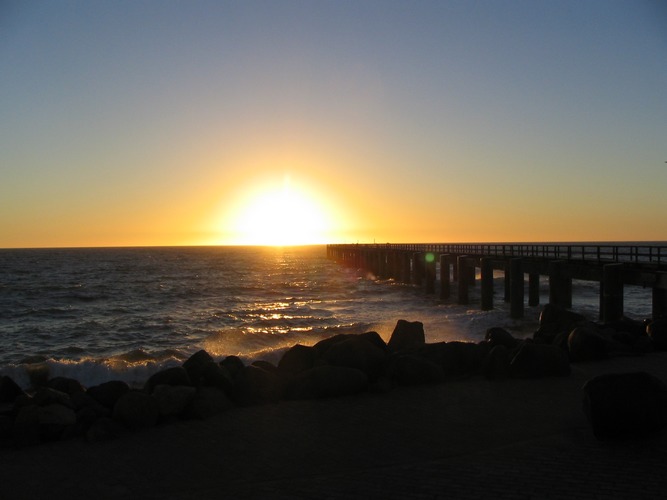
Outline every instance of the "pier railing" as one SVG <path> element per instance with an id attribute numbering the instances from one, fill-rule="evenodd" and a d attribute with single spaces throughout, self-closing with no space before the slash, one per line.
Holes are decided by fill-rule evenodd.
<path id="1" fill-rule="evenodd" d="M 597 244 L 529 244 L 500 243 L 486 244 L 451 244 L 431 243 L 409 244 L 367 244 L 355 245 L 351 244 L 329 245 L 331 247 L 381 249 L 421 252 L 430 252 L 444 254 L 509 258 L 537 258 L 559 260 L 576 260 L 602 263 L 607 262 L 667 265 L 667 245 Z"/>

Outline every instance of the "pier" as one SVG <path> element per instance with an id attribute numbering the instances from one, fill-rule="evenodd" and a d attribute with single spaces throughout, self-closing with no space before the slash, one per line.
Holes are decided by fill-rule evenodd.
<path id="1" fill-rule="evenodd" d="M 667 245 L 531 244 L 495 244 L 333 244 L 327 246 L 327 257 L 345 265 L 365 270 L 380 279 L 389 279 L 421 287 L 429 294 L 439 293 L 441 300 L 456 298 L 458 304 L 469 304 L 469 289 L 479 281 L 482 311 L 494 308 L 494 271 L 502 271 L 504 278 L 504 300 L 510 303 L 510 313 L 513 318 L 523 318 L 525 307 L 537 307 L 540 302 L 540 276 L 548 277 L 549 303 L 565 308 L 572 308 L 572 279 L 599 282 L 600 319 L 606 323 L 621 319 L 624 313 L 623 296 L 625 286 L 641 286 L 652 290 L 652 319 L 667 317 Z"/>

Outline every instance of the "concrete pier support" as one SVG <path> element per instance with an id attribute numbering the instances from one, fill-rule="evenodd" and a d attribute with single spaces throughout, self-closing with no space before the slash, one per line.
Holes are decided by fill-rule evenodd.
<path id="1" fill-rule="evenodd" d="M 420 252 L 415 252 L 412 256 L 412 283 L 416 285 L 421 286 L 423 282 L 425 269 L 424 268 L 424 254 Z"/>
<path id="2" fill-rule="evenodd" d="M 623 264 L 608 264 L 603 266 L 603 273 L 600 287 L 602 298 L 601 306 L 602 320 L 605 323 L 615 321 L 621 319 L 623 315 L 623 287 L 622 274 Z"/>
<path id="3" fill-rule="evenodd" d="M 491 258 L 481 258 L 481 309 L 485 311 L 493 309 L 493 295 L 494 291 L 493 282 L 493 262 Z"/>
<path id="4" fill-rule="evenodd" d="M 458 281 L 458 292 L 457 303 L 463 305 L 468 304 L 469 300 L 468 282 L 469 274 L 466 269 L 467 260 L 467 256 L 458 256 L 457 259 Z"/>
<path id="5" fill-rule="evenodd" d="M 510 302 L 511 298 L 511 282 L 510 263 L 506 260 L 504 267 L 504 302 Z"/>
<path id="6" fill-rule="evenodd" d="M 524 280 L 522 259 L 518 258 L 510 259 L 510 313 L 512 318 L 517 319 L 522 318 L 524 314 Z"/>
<path id="7" fill-rule="evenodd" d="M 410 253 L 404 252 L 399 253 L 399 258 L 401 267 L 401 271 L 400 278 L 401 282 L 408 284 L 411 283 L 411 260 Z"/>
<path id="8" fill-rule="evenodd" d="M 539 286 L 540 276 L 538 273 L 529 273 L 529 306 L 532 307 L 538 306 L 540 302 Z"/>
<path id="9" fill-rule="evenodd" d="M 451 259 L 448 254 L 441 254 L 440 257 L 440 299 L 448 299 L 451 293 L 450 276 L 450 269 Z"/>
<path id="10" fill-rule="evenodd" d="M 423 254 L 425 273 L 425 292 L 430 294 L 435 293 L 436 267 L 436 256 L 432 253 L 428 252 Z"/>
<path id="11" fill-rule="evenodd" d="M 567 261 L 552 261 L 548 263 L 549 281 L 549 300 L 551 304 L 567 309 L 572 307 L 572 284 L 571 279 L 566 273 Z"/>
<path id="12" fill-rule="evenodd" d="M 667 290 L 659 288 L 652 288 L 652 319 L 655 320 L 661 318 L 667 318 Z"/>

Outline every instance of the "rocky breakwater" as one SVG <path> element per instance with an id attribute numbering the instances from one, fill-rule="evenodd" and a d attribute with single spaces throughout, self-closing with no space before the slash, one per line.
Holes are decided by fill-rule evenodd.
<path id="1" fill-rule="evenodd" d="M 586 362 L 617 355 L 637 355 L 657 349 L 667 349 L 667 323 L 662 320 L 648 324 L 627 320 L 611 325 L 598 325 L 575 313 L 547 305 L 541 315 L 539 328 L 530 339 L 518 339 L 502 328 L 490 328 L 480 343 L 452 342 L 426 343 L 422 323 L 399 320 L 387 344 L 376 332 L 335 335 L 312 346 L 296 345 L 287 350 L 276 366 L 263 360 L 248 365 L 235 355 L 216 361 L 205 351 L 196 352 L 183 365 L 166 369 L 152 375 L 141 389 L 131 388 L 123 381 L 111 381 L 85 389 L 77 380 L 60 377 L 35 379 L 36 385 L 27 393 L 8 377 L 0 377 L 0 446 L 19 447 L 63 439 L 82 438 L 88 441 L 107 440 L 138 430 L 179 420 L 202 419 L 243 406 L 269 404 L 290 400 L 337 397 L 368 392 L 386 392 L 397 386 L 432 384 L 476 376 L 492 380 L 517 378 L 528 379 L 570 375 L 570 363 Z M 599 377 L 588 382 L 584 390 L 585 409 L 597 437 L 606 438 L 630 434 L 646 434 L 662 429 L 667 421 L 667 389 L 662 382 L 647 374 L 618 374 L 617 378 Z M 626 411 L 629 404 L 638 409 L 638 400 L 644 404 L 636 412 Z"/>

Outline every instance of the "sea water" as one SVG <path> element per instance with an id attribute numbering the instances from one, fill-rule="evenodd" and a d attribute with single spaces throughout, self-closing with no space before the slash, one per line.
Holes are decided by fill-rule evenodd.
<path id="1" fill-rule="evenodd" d="M 0 250 L 0 375 L 10 375 L 23 386 L 29 385 L 29 372 L 36 364 L 53 376 L 70 376 L 89 386 L 116 378 L 138 386 L 156 370 L 181 363 L 196 351 L 203 348 L 217 358 L 236 354 L 247 362 L 259 359 L 277 362 L 284 351 L 296 343 L 308 345 L 338 333 L 358 333 L 374 330 L 387 341 L 398 319 L 424 322 L 427 342 L 460 340 L 476 342 L 483 339 L 487 328 L 500 325 L 519 337 L 531 336 L 537 326 L 541 307 L 526 307 L 523 320 L 512 320 L 503 299 L 502 274 L 495 276 L 494 311 L 479 310 L 479 285 L 471 288 L 470 305 L 462 306 L 425 293 L 420 287 L 377 279 L 361 270 L 345 267 L 327 259 L 325 246 L 281 248 L 245 247 L 198 247 Z M 575 281 L 573 285 L 573 308 L 596 320 L 599 306 L 599 284 Z M 650 316 L 650 289 L 625 287 L 626 315 L 639 319 Z M 548 301 L 548 284 L 544 278 L 541 284 L 541 303 Z"/>

